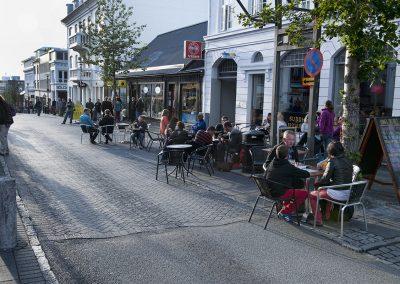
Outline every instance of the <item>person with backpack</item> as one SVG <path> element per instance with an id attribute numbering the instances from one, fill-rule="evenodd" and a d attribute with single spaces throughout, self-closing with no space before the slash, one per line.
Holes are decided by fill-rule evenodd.
<path id="1" fill-rule="evenodd" d="M 13 117 L 12 109 L 10 106 L 0 94 L 0 155 L 7 155 L 9 154 L 8 141 L 8 132 L 11 125 L 14 122 L 12 117 Z M 15 109 L 14 112 L 15 114 Z"/>
<path id="2" fill-rule="evenodd" d="M 74 104 L 71 99 L 69 99 L 66 105 L 66 111 L 62 124 L 65 124 L 68 117 L 70 118 L 70 124 L 72 124 L 73 114 L 74 108 Z"/>

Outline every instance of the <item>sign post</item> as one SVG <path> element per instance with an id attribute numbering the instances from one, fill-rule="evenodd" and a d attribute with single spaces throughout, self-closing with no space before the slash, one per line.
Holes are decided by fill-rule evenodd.
<path id="1" fill-rule="evenodd" d="M 364 177 L 369 180 L 369 188 L 371 188 L 373 182 L 374 182 L 384 185 L 392 185 L 399 203 L 400 203 L 400 148 L 399 144 L 400 136 L 400 117 L 384 117 L 380 118 L 373 118 L 369 119 L 367 126 L 365 130 L 360 148 L 361 159 L 360 166 Z M 375 177 L 383 159 L 385 159 L 393 183 L 378 181 Z"/>
<path id="2" fill-rule="evenodd" d="M 313 78 L 304 78 L 306 83 L 310 86 L 309 107 L 308 116 L 308 123 L 309 127 L 307 137 L 308 135 L 307 144 L 310 154 L 314 156 L 315 150 L 314 152 L 315 145 L 314 141 L 315 131 L 315 122 L 316 114 L 318 103 L 317 99 L 319 90 L 319 75 L 323 65 L 323 57 L 320 51 L 315 48 L 309 50 L 304 59 L 304 67 L 306 74 Z M 318 38 L 320 31 L 314 29 L 313 38 Z"/>

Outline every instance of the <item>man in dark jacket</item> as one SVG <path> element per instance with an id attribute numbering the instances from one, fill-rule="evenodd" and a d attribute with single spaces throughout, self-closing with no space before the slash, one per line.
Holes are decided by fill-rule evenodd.
<path id="1" fill-rule="evenodd" d="M 86 106 L 84 107 L 89 109 L 91 114 L 91 118 L 94 119 L 93 113 L 94 105 L 94 104 L 91 100 L 91 98 L 89 98 L 85 105 Z"/>
<path id="2" fill-rule="evenodd" d="M 104 114 L 105 114 L 105 110 L 108 109 L 109 109 L 112 114 L 113 112 L 113 105 L 109 98 L 107 97 L 105 97 L 104 100 L 101 105 L 101 109 L 103 113 Z"/>
<path id="3" fill-rule="evenodd" d="M 310 176 L 309 172 L 298 168 L 291 164 L 288 160 L 288 147 L 285 145 L 279 145 L 276 149 L 276 156 L 269 165 L 266 171 L 265 175 L 268 180 L 271 181 L 271 194 L 273 197 L 290 198 L 294 196 L 296 199 L 296 205 L 290 202 L 283 202 L 284 207 L 279 213 L 285 217 L 285 220 L 290 219 L 290 214 L 294 214 L 297 208 L 301 206 L 307 198 L 308 194 L 307 190 L 304 190 L 304 179 L 309 178 Z"/>
<path id="4" fill-rule="evenodd" d="M 298 152 L 295 146 L 296 139 L 295 138 L 295 134 L 294 132 L 290 130 L 286 130 L 283 134 L 283 141 L 272 149 L 266 160 L 264 164 L 264 168 L 267 168 L 272 161 L 275 157 L 276 155 L 276 151 L 279 146 L 284 145 L 288 148 L 288 159 L 290 160 L 294 160 L 295 162 L 299 162 L 299 157 Z"/>
<path id="5" fill-rule="evenodd" d="M 104 117 L 101 118 L 99 122 L 99 126 L 101 127 L 101 132 L 104 136 L 106 139 L 105 143 L 108 144 L 108 140 L 112 142 L 112 138 L 108 135 L 113 133 L 114 126 L 114 122 L 115 122 L 114 118 L 111 114 L 111 112 L 108 108 L 107 110 L 106 108 Z M 105 126 L 110 126 L 108 127 L 103 127 Z"/>
<path id="6" fill-rule="evenodd" d="M 1 95 L 0 98 L 0 155 L 7 155 L 9 154 L 8 141 L 8 132 L 11 125 L 14 122 L 12 116 L 13 118 L 11 107 L 4 99 Z"/>
<path id="7" fill-rule="evenodd" d="M 101 117 L 101 105 L 102 105 L 99 98 L 98 100 L 97 98 L 97 101 L 94 106 L 94 118 L 93 120 L 97 121 L 97 119 Z"/>
<path id="8" fill-rule="evenodd" d="M 66 111 L 62 124 L 65 124 L 68 117 L 70 118 L 70 124 L 72 124 L 73 115 L 74 109 L 74 104 L 71 99 L 69 99 L 66 105 Z"/>
<path id="9" fill-rule="evenodd" d="M 39 99 L 38 98 L 35 104 L 35 108 L 37 112 L 37 114 L 39 117 L 42 111 L 43 107 L 42 101 Z"/>

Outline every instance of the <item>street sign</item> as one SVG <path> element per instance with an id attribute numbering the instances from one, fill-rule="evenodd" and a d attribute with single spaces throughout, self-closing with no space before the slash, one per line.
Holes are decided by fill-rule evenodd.
<path id="1" fill-rule="evenodd" d="M 302 82 L 302 86 L 307 87 L 314 86 L 314 78 L 312 77 L 303 77 L 301 81 Z"/>
<path id="2" fill-rule="evenodd" d="M 202 42 L 198 41 L 184 41 L 184 59 L 201 59 L 202 57 Z"/>
<path id="3" fill-rule="evenodd" d="M 304 59 L 304 67 L 305 71 L 310 77 L 314 77 L 318 75 L 320 72 L 322 68 L 323 64 L 323 56 L 321 52 L 317 49 L 315 48 L 311 48 L 307 53 Z"/>

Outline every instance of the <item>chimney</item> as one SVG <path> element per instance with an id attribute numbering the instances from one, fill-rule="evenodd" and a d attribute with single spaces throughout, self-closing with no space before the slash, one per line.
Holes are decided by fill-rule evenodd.
<path id="1" fill-rule="evenodd" d="M 74 5 L 72 4 L 66 4 L 67 8 L 67 14 L 69 14 L 73 11 L 74 7 Z"/>

